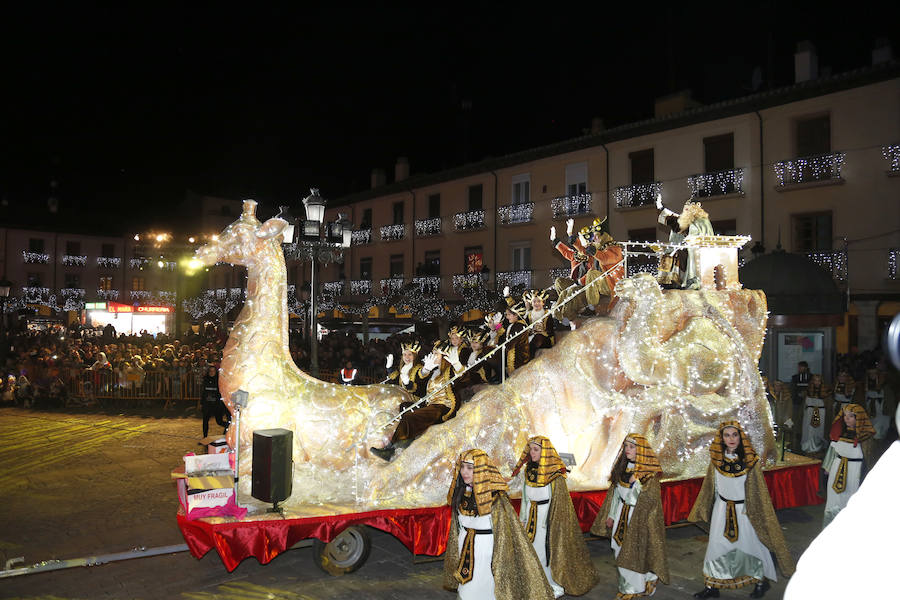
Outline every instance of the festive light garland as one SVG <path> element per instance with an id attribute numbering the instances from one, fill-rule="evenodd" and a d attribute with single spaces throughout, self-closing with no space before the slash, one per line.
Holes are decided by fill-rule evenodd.
<path id="1" fill-rule="evenodd" d="M 731 193 L 743 193 L 742 185 L 745 171 L 741 168 L 732 169 L 695 175 L 687 178 L 687 183 L 691 194 L 691 198 L 697 198 L 703 191 L 705 196 L 725 195 Z"/>
<path id="2" fill-rule="evenodd" d="M 892 280 L 897 280 L 897 268 L 898 254 L 900 254 L 900 249 L 894 248 L 889 250 L 888 255 L 888 278 Z"/>
<path id="3" fill-rule="evenodd" d="M 814 251 L 804 253 L 807 257 L 824 269 L 829 272 L 834 279 L 840 282 L 846 281 L 847 273 L 847 260 L 846 251 Z"/>
<path id="4" fill-rule="evenodd" d="M 483 281 L 484 277 L 479 273 L 466 273 L 464 274 L 454 274 L 452 277 L 452 286 L 455 292 L 460 294 L 467 289 L 483 285 Z"/>
<path id="5" fill-rule="evenodd" d="M 532 286 L 532 281 L 533 271 L 529 270 L 518 270 L 520 271 L 498 272 L 496 276 L 497 287 L 502 288 L 508 286 L 512 289 L 530 289 Z"/>
<path id="6" fill-rule="evenodd" d="M 100 256 L 102 257 L 97 257 L 97 264 L 99 267 L 112 268 L 118 268 L 121 263 L 121 259 L 118 257 L 104 257 Z"/>
<path id="7" fill-rule="evenodd" d="M 46 287 L 34 286 L 27 286 L 22 288 L 24 302 L 30 304 L 41 304 L 44 297 L 49 296 L 50 292 L 50 289 Z"/>
<path id="8" fill-rule="evenodd" d="M 87 261 L 87 255 L 62 255 L 62 263 L 67 266 L 85 266 Z"/>
<path id="9" fill-rule="evenodd" d="M 350 285 L 351 295 L 371 295 L 372 291 L 372 280 L 351 280 Z"/>
<path id="10" fill-rule="evenodd" d="M 148 300 L 151 296 L 150 291 L 146 290 L 131 290 L 130 293 L 130 298 L 133 300 Z"/>
<path id="11" fill-rule="evenodd" d="M 482 210 L 472 210 L 474 211 L 461 212 L 454 214 L 454 226 L 457 231 L 465 231 L 481 229 L 485 227 L 485 212 Z"/>
<path id="12" fill-rule="evenodd" d="M 400 277 L 393 277 L 386 279 L 380 279 L 380 285 L 383 295 L 387 296 L 398 292 L 403 288 L 405 280 L 402 276 Z"/>
<path id="13" fill-rule="evenodd" d="M 639 273 L 648 273 L 656 277 L 658 276 L 658 259 L 649 257 L 637 257 L 630 259 L 628 263 L 627 276 L 631 277 Z"/>
<path id="14" fill-rule="evenodd" d="M 630 185 L 617 187 L 613 193 L 617 208 L 627 208 L 643 206 L 654 204 L 657 198 L 662 192 L 663 182 L 653 182 L 651 183 Z"/>
<path id="15" fill-rule="evenodd" d="M 133 258 L 129 259 L 129 269 L 142 269 L 149 264 L 149 259 L 145 258 Z"/>
<path id="16" fill-rule="evenodd" d="M 334 295 L 342 295 L 343 293 L 345 282 L 341 280 L 340 281 L 324 282 L 323 285 L 323 289 L 328 293 Z"/>
<path id="17" fill-rule="evenodd" d="M 438 235 L 442 233 L 442 221 L 440 217 L 427 219 L 417 220 L 415 222 L 416 237 L 424 237 Z"/>
<path id="18" fill-rule="evenodd" d="M 412 283 L 419 288 L 420 292 L 424 294 L 434 294 L 439 293 L 441 285 L 441 277 L 437 276 L 422 276 L 413 278 Z"/>
<path id="19" fill-rule="evenodd" d="M 371 243 L 372 233 L 372 229 L 370 228 L 353 231 L 351 235 L 351 245 L 365 245 Z"/>
<path id="20" fill-rule="evenodd" d="M 551 280 L 554 281 L 559 278 L 566 278 L 570 277 L 571 273 L 571 269 L 566 267 L 553 267 L 549 269 L 549 275 Z"/>
<path id="21" fill-rule="evenodd" d="M 23 262 L 30 264 L 45 264 L 49 263 L 50 259 L 49 255 L 44 253 L 37 252 L 23 251 Z"/>
<path id="22" fill-rule="evenodd" d="M 161 290 L 157 292 L 157 298 L 159 298 L 160 302 L 164 304 L 170 304 L 174 305 L 177 297 L 175 292 Z"/>
<path id="23" fill-rule="evenodd" d="M 405 224 L 396 224 L 394 225 L 381 226 L 380 231 L 380 236 L 383 241 L 391 241 L 400 240 L 405 237 Z"/>
<path id="24" fill-rule="evenodd" d="M 69 297 L 82 298 L 86 295 L 85 289 L 81 288 L 61 288 L 60 291 L 60 295 L 67 298 Z"/>
<path id="25" fill-rule="evenodd" d="M 570 217 L 587 214 L 591 212 L 592 193 L 584 193 L 575 195 L 556 197 L 551 200 L 551 206 L 553 214 L 553 218 Z"/>
<path id="26" fill-rule="evenodd" d="M 533 217 L 534 205 L 533 201 L 528 203 L 514 204 L 499 207 L 498 212 L 500 223 L 505 225 L 509 224 L 526 223 L 532 221 Z"/>
<path id="27" fill-rule="evenodd" d="M 117 300 L 119 296 L 120 292 L 118 289 L 112 289 L 108 290 L 102 289 L 97 289 L 97 297 L 104 300 Z"/>
<path id="28" fill-rule="evenodd" d="M 891 144 L 882 146 L 882 157 L 890 162 L 890 172 L 896 172 L 900 171 L 900 144 Z"/>
<path id="29" fill-rule="evenodd" d="M 844 164 L 846 155 L 842 151 L 824 154 L 797 158 L 778 162 L 773 165 L 774 170 L 780 186 L 832 179 L 841 179 L 841 171 Z"/>

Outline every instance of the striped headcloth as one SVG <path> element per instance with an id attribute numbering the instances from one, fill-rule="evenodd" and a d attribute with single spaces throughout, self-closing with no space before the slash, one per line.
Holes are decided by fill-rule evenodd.
<path id="1" fill-rule="evenodd" d="M 859 404 L 853 403 L 844 406 L 841 411 L 835 417 L 832 426 L 831 437 L 833 441 L 837 441 L 842 430 L 840 426 L 844 413 L 849 412 L 853 412 L 856 416 L 856 442 L 861 442 L 869 439 L 874 436 L 875 432 L 865 408 Z"/>
<path id="2" fill-rule="evenodd" d="M 716 468 L 721 470 L 724 463 L 724 445 L 722 431 L 728 427 L 732 427 L 738 430 L 744 452 L 744 465 L 746 469 L 753 467 L 759 458 L 749 438 L 738 421 L 733 420 L 724 422 L 719 425 L 713 441 L 709 449 L 711 459 Z"/>
<path id="3" fill-rule="evenodd" d="M 521 467 L 530 461 L 530 445 L 535 444 L 541 446 L 541 454 L 538 465 L 536 481 L 529 481 L 526 476 L 526 484 L 533 487 L 542 487 L 547 485 L 556 478 L 560 476 L 566 477 L 567 468 L 548 438 L 543 436 L 538 435 L 531 438 L 527 442 L 514 471 L 516 474 L 521 468 Z"/>
<path id="4" fill-rule="evenodd" d="M 462 453 L 457 460 L 448 496 L 448 504 L 451 504 L 457 483 L 460 479 L 460 469 L 463 462 L 471 463 L 474 467 L 474 473 L 472 488 L 478 510 L 478 515 L 485 515 L 490 513 L 493 500 L 494 492 L 508 492 L 508 486 L 496 467 L 485 452 L 479 449 L 471 449 Z"/>
<path id="5" fill-rule="evenodd" d="M 635 444 L 636 448 L 636 452 L 634 472 L 635 477 L 642 481 L 649 477 L 662 472 L 659 461 L 653 449 L 645 437 L 637 433 L 629 433 L 623 441 L 620 451 L 620 456 L 624 454 L 624 446 L 625 442 L 631 442 Z"/>

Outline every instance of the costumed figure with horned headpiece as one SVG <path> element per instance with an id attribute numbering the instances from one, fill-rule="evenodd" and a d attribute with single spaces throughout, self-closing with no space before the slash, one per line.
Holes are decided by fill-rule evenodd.
<path id="1" fill-rule="evenodd" d="M 554 321 L 549 309 L 549 293 L 545 290 L 532 290 L 524 294 L 524 299 L 526 306 L 526 320 L 533 325 L 529 339 L 529 348 L 531 356 L 535 356 L 538 349 L 551 348 L 555 343 L 555 332 Z"/>
<path id="2" fill-rule="evenodd" d="M 872 465 L 874 438 L 875 431 L 864 408 L 858 404 L 852 403 L 845 406 L 836 415 L 831 427 L 830 436 L 831 441 L 825 457 L 822 462 L 822 467 L 828 474 L 823 526 L 827 526 L 847 504 L 850 498 L 858 489 L 867 467 Z"/>
<path id="3" fill-rule="evenodd" d="M 591 528 L 593 534 L 603 537 L 610 537 L 618 573 L 618 600 L 653 595 L 660 580 L 668 585 L 669 574 L 665 544 L 665 528 L 662 508 L 660 483 L 661 467 L 652 448 L 644 437 L 635 433 L 629 433 L 625 438 L 610 475 L 610 488 Z"/>
<path id="4" fill-rule="evenodd" d="M 519 522 L 507 496 L 508 488 L 497 468 L 482 450 L 473 449 L 462 452 L 456 463 L 448 494 L 451 516 L 444 562 L 444 588 L 458 592 L 458 597 L 464 600 L 520 600 L 526 598 L 533 600 L 548 600 L 554 597 L 535 552 Z"/>
<path id="5" fill-rule="evenodd" d="M 498 343 L 506 343 L 506 374 L 509 375 L 530 361 L 531 355 L 528 338 L 524 333 L 527 327 L 526 318 L 527 309 L 524 302 L 507 296 L 506 300 L 507 304 L 505 311 L 506 324 L 503 334 Z"/>
<path id="6" fill-rule="evenodd" d="M 557 598 L 565 594 L 577 596 L 587 593 L 596 583 L 598 577 L 585 542 L 566 483 L 567 469 L 549 439 L 543 436 L 535 436 L 529 439 L 513 472 L 513 477 L 525 466 L 525 472 L 520 515 L 527 537 L 531 541 L 547 579 Z"/>
<path id="7" fill-rule="evenodd" d="M 719 589 L 735 589 L 753 584 L 752 598 L 762 598 L 770 587 L 769 580 L 777 581 L 773 553 L 783 574 L 788 577 L 794 572 L 794 564 L 775 513 L 762 471 L 762 464 L 749 438 L 737 421 L 727 421 L 720 424 L 709 450 L 711 460 L 699 494 L 687 519 L 693 522 L 703 521 L 709 523 L 709 539 L 703 565 L 705 588 L 693 596 L 699 598 L 719 597 Z"/>

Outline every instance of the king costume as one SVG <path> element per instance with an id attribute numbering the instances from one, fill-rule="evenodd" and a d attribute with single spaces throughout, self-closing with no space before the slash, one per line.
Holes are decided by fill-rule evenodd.
<path id="1" fill-rule="evenodd" d="M 451 519 L 445 555 L 443 584 L 446 589 L 458 592 L 458 598 L 465 600 L 550 600 L 554 597 L 534 550 L 519 522 L 507 496 L 508 487 L 497 469 L 482 450 L 474 449 L 463 452 L 457 460 L 447 500 L 451 507 Z M 465 484 L 459 472 L 463 463 L 470 463 L 475 470 L 471 487 Z"/>
<path id="2" fill-rule="evenodd" d="M 618 587 L 617 600 L 627 600 L 653 594 L 659 581 L 668 584 L 669 572 L 665 548 L 665 531 L 659 479 L 661 468 L 657 457 L 646 439 L 639 434 L 631 433 L 626 436 L 615 463 L 606 497 L 591 528 L 591 533 L 603 537 L 610 537 L 618 573 Z M 626 458 L 625 445 L 628 441 L 636 446 L 635 460 L 631 461 Z M 607 527 L 607 519 L 613 519 L 612 528 Z"/>
<path id="3" fill-rule="evenodd" d="M 557 598 L 563 595 L 579 596 L 588 592 L 597 582 L 598 576 L 590 557 L 566 484 L 566 467 L 548 438 L 540 435 L 529 439 L 513 473 L 514 477 L 524 465 L 525 473 L 520 512 L 520 516 L 526 535 L 531 542 L 554 594 Z M 536 462 L 531 459 L 530 448 L 532 444 L 540 448 L 540 459 Z"/>

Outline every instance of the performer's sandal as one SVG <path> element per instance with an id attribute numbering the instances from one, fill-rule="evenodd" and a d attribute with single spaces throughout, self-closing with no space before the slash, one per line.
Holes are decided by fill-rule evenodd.
<path id="1" fill-rule="evenodd" d="M 384 448 L 378 449 L 380 448 L 370 447 L 370 452 L 376 456 L 390 463 L 390 461 L 395 451 L 395 447 L 393 445 L 389 445 Z"/>
<path id="2" fill-rule="evenodd" d="M 702 599 L 709 598 L 718 598 L 720 595 L 718 588 L 705 587 L 702 591 L 692 594 L 696 598 Z"/>
<path id="3" fill-rule="evenodd" d="M 770 588 L 769 582 L 764 578 L 761 583 L 757 583 L 754 588 L 750 595 L 751 598 L 762 598 L 765 594 Z"/>

